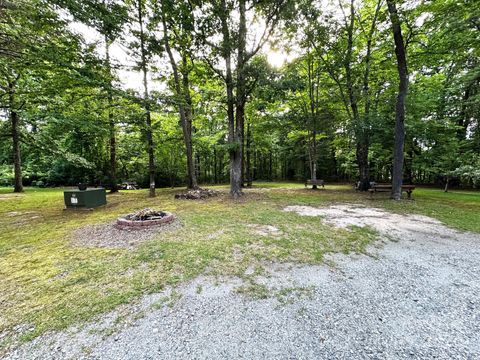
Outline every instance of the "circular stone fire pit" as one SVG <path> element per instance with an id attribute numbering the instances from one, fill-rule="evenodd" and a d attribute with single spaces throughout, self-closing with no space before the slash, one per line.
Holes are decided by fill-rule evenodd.
<path id="1" fill-rule="evenodd" d="M 142 228 L 151 226 L 155 226 L 164 225 L 170 223 L 175 219 L 175 215 L 169 212 L 160 211 L 146 208 L 142 210 L 135 213 L 129 214 L 123 217 L 117 218 L 116 226 L 121 229 L 128 228 L 128 229 L 135 228 Z"/>

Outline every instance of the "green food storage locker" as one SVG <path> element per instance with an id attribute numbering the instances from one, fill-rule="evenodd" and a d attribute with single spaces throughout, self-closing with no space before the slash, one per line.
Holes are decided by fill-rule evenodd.
<path id="1" fill-rule="evenodd" d="M 103 188 L 90 188 L 92 189 L 80 190 L 68 190 L 64 191 L 64 197 L 65 205 L 67 209 L 91 209 L 99 206 L 106 205 L 106 190 Z"/>

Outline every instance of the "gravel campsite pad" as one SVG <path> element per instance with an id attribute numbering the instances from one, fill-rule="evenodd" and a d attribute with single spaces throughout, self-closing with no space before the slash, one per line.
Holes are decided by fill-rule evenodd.
<path id="1" fill-rule="evenodd" d="M 252 298 L 237 290 L 245 284 L 239 279 L 224 279 L 220 282 L 209 278 L 199 278 L 171 292 L 149 295 L 129 306 L 130 316 L 122 323 L 114 322 L 120 311 L 108 314 L 84 328 L 44 335 L 22 346 L 5 358 L 10 359 L 63 359 L 72 358 L 95 359 L 295 359 L 317 358 L 332 359 L 480 359 L 480 235 L 455 231 L 428 217 L 392 214 L 384 210 L 351 205 L 337 205 L 325 208 L 288 207 L 284 210 L 298 214 L 300 223 L 303 216 L 318 216 L 319 220 L 337 227 L 368 226 L 378 231 L 385 240 L 370 249 L 372 255 L 332 255 L 333 266 L 269 265 L 270 276 L 256 276 L 255 283 L 269 288 L 267 298 Z"/>

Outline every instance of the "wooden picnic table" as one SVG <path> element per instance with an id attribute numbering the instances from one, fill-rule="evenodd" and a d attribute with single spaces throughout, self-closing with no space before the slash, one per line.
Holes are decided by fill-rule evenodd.
<path id="1" fill-rule="evenodd" d="M 314 185 L 319 186 L 321 186 L 323 189 L 325 184 L 324 180 L 306 180 L 305 183 L 305 187 L 310 186 L 312 186 L 313 187 Z"/>
<path id="2" fill-rule="evenodd" d="M 392 190 L 392 185 L 390 184 L 375 184 L 368 190 L 373 197 L 373 193 L 380 192 L 391 192 Z M 412 193 L 415 189 L 415 185 L 402 185 L 402 191 L 407 193 L 408 199 L 411 199 L 411 195 Z"/>

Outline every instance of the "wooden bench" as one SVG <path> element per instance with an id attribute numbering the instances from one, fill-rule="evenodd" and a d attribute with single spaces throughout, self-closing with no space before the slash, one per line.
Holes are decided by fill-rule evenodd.
<path id="1" fill-rule="evenodd" d="M 392 190 L 392 185 L 390 184 L 375 184 L 368 190 L 373 197 L 373 193 L 380 192 L 391 192 Z M 407 193 L 408 199 L 411 199 L 411 195 L 414 189 L 415 189 L 415 185 L 402 185 L 402 191 Z"/>
<path id="2" fill-rule="evenodd" d="M 305 187 L 309 186 L 313 186 L 312 187 L 316 185 L 317 186 L 322 186 L 320 187 L 324 188 L 324 180 L 314 180 L 316 181 L 310 180 L 306 180 L 305 185 Z"/>
<path id="3" fill-rule="evenodd" d="M 361 182 L 359 181 L 357 182 L 356 182 L 353 186 L 356 191 L 359 191 L 361 187 Z M 373 181 L 370 181 L 369 184 L 370 188 L 371 188 L 378 183 L 375 182 Z"/>

